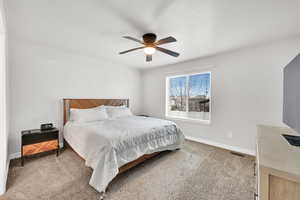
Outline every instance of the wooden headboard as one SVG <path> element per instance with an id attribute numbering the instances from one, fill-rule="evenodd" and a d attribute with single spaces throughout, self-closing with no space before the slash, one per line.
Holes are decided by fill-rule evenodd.
<path id="1" fill-rule="evenodd" d="M 63 99 L 64 115 L 64 125 L 69 119 L 70 108 L 86 109 L 95 107 L 103 105 L 118 106 L 127 105 L 125 106 L 129 107 L 129 99 Z"/>

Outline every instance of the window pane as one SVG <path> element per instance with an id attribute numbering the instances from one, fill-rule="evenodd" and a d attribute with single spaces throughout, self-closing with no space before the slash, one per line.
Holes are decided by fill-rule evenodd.
<path id="1" fill-rule="evenodd" d="M 189 114 L 188 114 L 190 118 L 198 118 L 205 120 L 209 120 L 210 118 L 209 114 L 210 110 L 210 73 L 205 73 L 203 74 L 198 74 L 189 76 L 189 93 L 188 106 Z"/>
<path id="2" fill-rule="evenodd" d="M 175 78 L 170 78 L 169 87 L 170 91 L 169 96 L 169 110 L 172 111 L 186 111 L 186 103 L 187 91 L 186 86 L 187 78 L 185 77 L 177 77 Z"/>

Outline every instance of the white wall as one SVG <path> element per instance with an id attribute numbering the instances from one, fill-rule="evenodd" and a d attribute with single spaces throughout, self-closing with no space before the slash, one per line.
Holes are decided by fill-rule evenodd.
<path id="1" fill-rule="evenodd" d="M 6 189 L 6 182 L 8 166 L 7 143 L 7 135 L 8 137 L 7 128 L 8 121 L 7 114 L 7 75 L 8 71 L 6 65 L 6 37 L 5 18 L 3 5 L 3 1 L 1 0 L 0 1 L 0 143 L 0 195 L 4 193 Z"/>
<path id="2" fill-rule="evenodd" d="M 139 113 L 140 109 L 140 73 L 137 69 L 130 68 L 109 62 L 102 59 L 92 59 L 76 52 L 43 44 L 16 38 L 10 38 L 9 43 L 10 91 L 11 104 L 10 102 L 11 116 L 9 142 L 9 151 L 12 156 L 17 156 L 20 151 L 20 131 L 26 129 L 39 128 L 41 123 L 51 122 L 61 128 L 63 119 L 62 106 L 62 98 L 129 98 L 131 107 L 134 113 Z"/>
<path id="3" fill-rule="evenodd" d="M 285 65 L 295 56 L 300 52 L 300 38 L 297 39 L 292 39 L 258 47 L 249 48 L 233 52 L 196 60 L 159 68 L 147 70 L 142 73 L 143 81 L 143 109 L 144 114 L 160 117 L 165 117 L 165 76 L 189 72 L 199 72 L 208 70 L 212 72 L 212 121 L 210 125 L 206 125 L 193 122 L 176 121 L 182 128 L 185 135 L 201 141 L 205 141 L 212 144 L 220 145 L 247 153 L 255 153 L 256 124 L 283 125 L 282 120 L 282 102 L 283 76 L 282 72 Z"/>

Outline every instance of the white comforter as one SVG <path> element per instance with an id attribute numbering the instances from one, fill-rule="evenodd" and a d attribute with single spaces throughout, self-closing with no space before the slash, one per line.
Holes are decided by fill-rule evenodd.
<path id="1" fill-rule="evenodd" d="M 100 192 L 104 192 L 109 183 L 118 173 L 118 168 L 138 158 L 143 155 L 166 150 L 173 150 L 181 147 L 184 137 L 180 129 L 173 122 L 149 117 L 130 116 L 102 121 L 83 123 L 68 122 L 64 128 L 64 137 L 76 152 L 86 160 L 86 165 L 93 169 L 93 173 L 90 181 L 90 185 Z"/>

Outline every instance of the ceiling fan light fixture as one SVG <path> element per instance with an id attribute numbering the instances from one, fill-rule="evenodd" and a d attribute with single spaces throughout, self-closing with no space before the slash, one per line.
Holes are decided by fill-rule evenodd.
<path id="1" fill-rule="evenodd" d="M 136 50 L 143 49 L 143 50 L 146 55 L 146 62 L 148 62 L 152 61 L 152 56 L 156 51 L 156 50 L 166 54 L 170 56 L 177 57 L 181 54 L 178 53 L 158 46 L 160 45 L 174 42 L 178 41 L 173 37 L 171 36 L 158 40 L 156 40 L 156 34 L 152 33 L 147 33 L 143 35 L 143 39 L 141 40 L 135 38 L 130 36 L 123 36 L 123 38 L 137 42 L 143 45 L 139 47 L 130 49 L 125 51 L 119 52 L 119 54 L 123 54 L 131 52 Z"/>
<path id="2" fill-rule="evenodd" d="M 143 49 L 145 54 L 150 55 L 154 54 L 156 50 L 154 47 L 146 47 Z"/>

